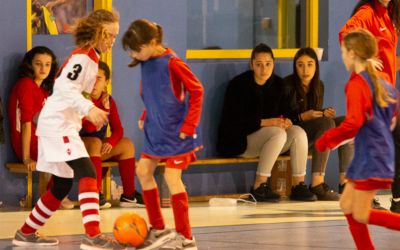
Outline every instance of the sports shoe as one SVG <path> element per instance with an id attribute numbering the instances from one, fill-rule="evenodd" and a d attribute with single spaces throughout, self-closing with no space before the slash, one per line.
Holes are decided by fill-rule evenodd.
<path id="1" fill-rule="evenodd" d="M 372 205 L 371 203 L 372 209 L 381 210 L 387 210 L 386 208 L 382 207 L 380 203 L 378 198 L 374 198 L 372 201 Z"/>
<path id="2" fill-rule="evenodd" d="M 85 235 L 82 240 L 81 242 L 80 249 L 86 250 L 103 249 L 115 249 L 119 250 L 122 249 L 126 249 L 126 246 L 122 245 L 115 240 L 105 235 L 101 234 L 98 235 L 93 237 L 92 237 Z"/>
<path id="3" fill-rule="evenodd" d="M 17 231 L 14 238 L 12 242 L 13 245 L 18 246 L 51 246 L 58 245 L 59 243 L 58 239 L 53 238 L 49 238 L 41 235 L 37 232 L 30 234 L 23 234 L 21 230 L 17 230 Z"/>
<path id="4" fill-rule="evenodd" d="M 309 190 L 307 186 L 304 182 L 301 182 L 297 185 L 292 187 L 291 190 L 290 198 L 291 200 L 302 201 L 315 201 L 317 200 L 317 196 Z"/>
<path id="5" fill-rule="evenodd" d="M 136 191 L 135 192 L 132 196 L 126 196 L 123 194 L 121 195 L 120 200 L 119 206 L 122 207 L 143 207 L 145 206 L 141 194 Z"/>
<path id="6" fill-rule="evenodd" d="M 391 199 L 391 204 L 390 211 L 394 213 L 400 213 L 400 201 L 394 201 L 394 199 Z"/>
<path id="7" fill-rule="evenodd" d="M 196 250 L 198 249 L 196 243 L 195 239 L 193 236 L 192 240 L 186 239 L 183 235 L 179 234 L 177 234 L 175 238 L 171 240 L 161 247 L 158 249 L 163 250 Z"/>
<path id="8" fill-rule="evenodd" d="M 330 188 L 325 182 L 322 183 L 314 187 L 311 187 L 310 185 L 310 191 L 314 193 L 319 201 L 337 201 L 340 199 L 339 194 Z"/>
<path id="9" fill-rule="evenodd" d="M 279 194 L 274 192 L 267 183 L 262 183 L 259 187 L 255 189 L 252 187 L 251 186 L 250 193 L 253 195 L 257 202 L 277 202 L 280 200 L 280 196 Z"/>
<path id="10" fill-rule="evenodd" d="M 104 194 L 100 193 L 99 194 L 99 208 L 102 209 L 107 209 L 111 207 L 111 204 L 108 202 L 107 201 L 105 198 Z"/>
<path id="11" fill-rule="evenodd" d="M 61 208 L 66 209 L 73 209 L 75 205 L 68 197 L 67 197 L 63 199 L 61 203 Z"/>
<path id="12" fill-rule="evenodd" d="M 139 250 L 148 250 L 155 249 L 175 238 L 176 234 L 175 232 L 168 228 L 163 228 L 165 229 L 159 230 L 153 229 L 151 228 L 146 239 L 142 245 L 136 248 Z"/>

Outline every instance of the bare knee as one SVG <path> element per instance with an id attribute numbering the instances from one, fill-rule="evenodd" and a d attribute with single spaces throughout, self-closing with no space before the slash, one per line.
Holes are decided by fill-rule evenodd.
<path id="1" fill-rule="evenodd" d="M 122 138 L 120 142 L 122 147 L 123 147 L 125 152 L 124 153 L 128 155 L 132 155 L 133 156 L 135 152 L 135 150 L 133 142 L 129 139 L 125 137 L 123 138 Z"/>
<path id="2" fill-rule="evenodd" d="M 339 205 L 340 205 L 341 210 L 344 214 L 348 214 L 352 213 L 352 206 L 351 202 L 350 202 L 347 200 L 340 199 Z"/>
<path id="3" fill-rule="evenodd" d="M 148 167 L 143 164 L 138 163 L 136 169 L 136 174 L 139 179 L 141 182 L 146 181 L 147 181 L 153 178 L 153 171 Z"/>
<path id="4" fill-rule="evenodd" d="M 100 156 L 101 149 L 102 145 L 102 141 L 99 138 L 95 137 L 82 137 L 82 139 L 84 143 L 89 155 L 92 156 Z"/>
<path id="5" fill-rule="evenodd" d="M 354 210 L 353 215 L 354 220 L 355 220 L 360 223 L 364 224 L 368 224 L 369 216 L 369 211 L 367 212 L 361 212 L 355 211 Z"/>

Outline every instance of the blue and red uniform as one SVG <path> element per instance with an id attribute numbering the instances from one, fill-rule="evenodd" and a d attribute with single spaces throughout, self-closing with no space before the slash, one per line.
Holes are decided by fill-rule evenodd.
<path id="1" fill-rule="evenodd" d="M 355 137 L 355 154 L 352 162 L 347 170 L 347 178 L 355 183 L 355 188 L 364 190 L 390 188 L 394 173 L 394 147 L 390 127 L 393 118 L 396 114 L 397 104 L 391 104 L 386 108 L 382 108 L 377 105 L 374 95 L 375 89 L 369 76 L 365 71 L 359 74 L 353 73 L 346 87 L 347 107 L 346 119 L 337 127 L 329 130 L 317 140 L 316 145 L 317 149 L 321 151 L 334 148 L 346 141 Z M 383 83 L 384 87 L 389 91 L 390 95 L 396 98 L 397 94 L 395 89 L 391 84 Z"/>
<path id="2" fill-rule="evenodd" d="M 165 53 L 157 57 L 150 58 L 150 59 L 141 63 L 142 78 L 141 91 L 141 95 L 146 109 L 141 119 L 144 119 L 144 143 L 142 155 L 147 158 L 152 158 L 166 160 L 171 158 L 175 160 L 176 165 L 180 165 L 181 161 L 185 162 L 181 168 L 185 168 L 191 161 L 195 160 L 194 152 L 200 149 L 201 145 L 198 126 L 201 113 L 203 94 L 203 88 L 200 82 L 181 59 L 175 56 L 174 52 L 170 49 L 166 49 Z M 188 136 L 183 140 L 179 138 L 179 133 L 184 133 Z"/>

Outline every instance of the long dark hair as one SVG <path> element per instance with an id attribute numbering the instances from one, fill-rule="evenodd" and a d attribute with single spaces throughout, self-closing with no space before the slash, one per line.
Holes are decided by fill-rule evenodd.
<path id="1" fill-rule="evenodd" d="M 131 23 L 128 29 L 124 34 L 122 40 L 122 45 L 124 50 L 129 50 L 137 52 L 141 51 L 141 46 L 148 44 L 155 38 L 157 44 L 162 44 L 163 36 L 163 30 L 161 26 L 146 19 L 138 19 Z M 129 64 L 129 67 L 133 67 L 140 63 L 140 61 L 136 59 L 132 59 L 134 60 Z"/>
<path id="2" fill-rule="evenodd" d="M 33 58 L 38 54 L 45 54 L 51 56 L 52 60 L 51 68 L 49 74 L 46 79 L 44 79 L 41 85 L 41 87 L 49 92 L 49 96 L 52 93 L 55 79 L 57 71 L 58 71 L 58 64 L 56 60 L 56 57 L 52 50 L 46 47 L 42 46 L 36 46 L 26 53 L 18 69 L 18 78 L 26 77 L 31 78 L 33 81 L 35 77 L 32 65 Z"/>
<path id="3" fill-rule="evenodd" d="M 299 49 L 295 55 L 293 62 L 293 71 L 294 81 L 297 93 L 304 93 L 302 86 L 301 80 L 297 72 L 296 64 L 298 60 L 301 56 L 307 56 L 313 59 L 315 63 L 316 68 L 315 73 L 309 84 L 308 93 L 306 94 L 307 100 L 307 107 L 301 107 L 305 109 L 305 110 L 322 108 L 322 104 L 318 101 L 322 99 L 318 97 L 322 96 L 322 85 L 320 80 L 319 65 L 318 58 L 316 54 L 315 50 L 309 47 Z"/>
<path id="4" fill-rule="evenodd" d="M 389 15 L 395 26 L 398 33 L 400 32 L 400 4 L 399 2 L 400 0 L 391 0 L 387 8 L 389 13 Z M 352 12 L 351 16 L 355 15 L 358 10 L 364 5 L 369 4 L 374 9 L 376 9 L 376 0 L 360 0 L 356 5 Z"/>

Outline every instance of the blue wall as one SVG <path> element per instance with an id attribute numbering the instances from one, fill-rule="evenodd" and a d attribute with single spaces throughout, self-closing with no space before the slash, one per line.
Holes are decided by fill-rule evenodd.
<path id="1" fill-rule="evenodd" d="M 337 39 L 337 33 L 350 15 L 350 13 L 357 0 L 328 0 L 320 4 L 321 11 L 320 24 L 320 43 L 325 49 L 324 61 L 321 62 L 321 78 L 326 84 L 325 106 L 332 106 L 336 108 L 339 114 L 343 114 L 345 110 L 344 87 L 348 74 L 342 64 Z M 175 0 L 113 0 L 115 8 L 120 11 L 121 19 L 121 37 L 131 21 L 138 18 L 147 18 L 160 24 L 164 29 L 164 36 L 165 44 L 173 49 L 184 59 L 187 41 L 187 30 L 195 28 L 188 25 L 187 15 L 188 11 L 187 1 Z M 191 61 L 189 65 L 205 86 L 205 99 L 202 119 L 203 139 L 205 148 L 198 154 L 200 158 L 215 155 L 215 142 L 220 111 L 227 82 L 234 76 L 242 72 L 248 68 L 248 61 Z M 118 40 L 113 52 L 113 95 L 117 101 L 122 121 L 125 128 L 125 135 L 135 142 L 138 157 L 142 143 L 142 134 L 137 127 L 137 120 L 141 113 L 143 106 L 138 93 L 140 78 L 139 68 L 128 68 L 129 58 Z M 21 59 L 26 47 L 25 10 L 25 1 L 2 0 L 2 7 L 0 11 L 1 24 L 0 29 L 1 34 L 8 34 L 2 36 L 0 50 L 0 74 L 3 86 L 0 90 L 1 97 L 4 103 L 15 79 L 16 67 Z M 193 167 L 183 176 L 190 195 L 225 193 L 247 192 L 254 178 L 254 166 L 225 166 Z M 0 199 L 11 205 L 16 205 L 19 198 L 25 194 L 25 179 L 20 176 L 8 173 L 7 169 L 0 167 Z M 35 45 L 45 45 L 54 50 L 62 63 L 73 47 L 73 40 L 68 34 L 56 37 L 46 36 L 36 36 L 33 41 Z M 327 182 L 333 187 L 337 187 L 338 169 L 337 153 L 333 151 L 327 171 Z M 6 162 L 15 160 L 7 137 L 6 145 L 0 145 L 0 166 Z M 279 61 L 276 66 L 276 73 L 282 76 L 289 74 L 292 68 L 292 62 Z"/>

